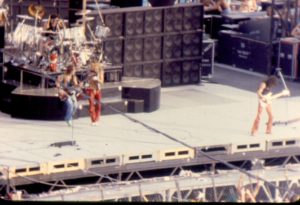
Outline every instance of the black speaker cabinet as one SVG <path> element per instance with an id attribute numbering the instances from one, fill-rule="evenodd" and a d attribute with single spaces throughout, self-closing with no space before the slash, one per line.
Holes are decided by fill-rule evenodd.
<path id="1" fill-rule="evenodd" d="M 156 86 L 158 87 L 152 87 L 146 88 L 148 87 L 143 88 L 127 87 L 123 87 L 122 92 L 122 98 L 128 99 L 143 100 L 144 102 L 144 111 L 147 112 L 152 112 L 158 109 L 159 109 L 160 103 L 160 86 Z"/>
<path id="2" fill-rule="evenodd" d="M 184 8 L 183 15 L 183 30 L 191 30 L 202 29 L 202 23 L 203 25 L 202 19 L 203 11 L 203 7 L 199 7 L 195 6 L 196 7 L 188 7 Z"/>
<path id="3" fill-rule="evenodd" d="M 187 61 L 189 60 L 182 62 L 182 84 L 192 84 L 199 83 L 201 78 L 200 68 L 201 66 L 201 61 L 199 60 L 193 60 Z"/>
<path id="4" fill-rule="evenodd" d="M 123 40 L 108 40 L 103 42 L 104 44 L 104 56 L 105 60 L 115 65 L 117 65 L 121 64 L 123 60 L 122 56 L 123 50 Z"/>
<path id="5" fill-rule="evenodd" d="M 83 0 L 69 0 L 69 9 L 75 9 L 79 10 L 83 9 Z"/>
<path id="6" fill-rule="evenodd" d="M 265 74 L 269 74 L 269 72 L 272 68 L 272 63 L 271 50 L 270 50 L 272 46 L 267 43 L 261 42 L 251 39 L 238 36 L 232 37 L 233 39 L 233 63 L 236 67 Z"/>
<path id="7" fill-rule="evenodd" d="M 125 32 L 126 36 L 131 36 L 142 35 L 144 31 L 144 12 L 129 12 L 125 14 Z"/>
<path id="8" fill-rule="evenodd" d="M 161 59 L 162 47 L 162 40 L 161 36 L 158 36 L 154 37 L 148 37 L 144 38 L 144 43 L 143 56 L 143 60 L 146 61 L 156 61 Z"/>
<path id="9" fill-rule="evenodd" d="M 141 65 L 125 65 L 124 68 L 124 76 L 131 77 L 139 77 L 139 78 L 143 77 L 143 66 Z"/>
<path id="10" fill-rule="evenodd" d="M 234 64 L 233 55 L 235 47 L 233 46 L 234 44 L 234 40 L 233 36 L 238 35 L 239 35 L 239 33 L 234 31 L 228 30 L 221 30 L 219 33 L 219 37 L 217 49 L 218 49 L 216 58 L 219 63 L 227 64 L 228 65 L 232 65 Z"/>
<path id="11" fill-rule="evenodd" d="M 132 113 L 139 113 L 144 112 L 144 100 L 138 100 L 130 99 L 132 100 L 128 100 L 127 111 L 127 112 Z"/>
<path id="12" fill-rule="evenodd" d="M 181 7 L 175 7 L 173 8 L 168 8 L 164 10 L 164 32 L 177 32 L 182 31 L 183 21 L 183 8 Z"/>
<path id="13" fill-rule="evenodd" d="M 125 7 L 135 7 L 142 6 L 143 4 L 143 0 L 112 0 L 109 2 L 111 2 L 110 4 L 114 6 L 117 6 L 122 8 Z"/>
<path id="14" fill-rule="evenodd" d="M 164 48 L 163 57 L 165 59 L 172 59 L 181 58 L 182 56 L 182 35 L 178 34 L 174 34 L 176 35 L 165 35 L 164 38 L 163 50 Z"/>
<path id="15" fill-rule="evenodd" d="M 66 108 L 63 102 L 59 100 L 60 99 L 56 97 L 44 96 L 38 96 L 22 94 L 13 93 L 11 97 L 11 116 L 16 118 L 33 119 L 62 120 L 66 111 Z"/>
<path id="16" fill-rule="evenodd" d="M 143 38 L 127 38 L 126 40 L 125 38 L 124 49 L 124 63 L 126 63 L 139 62 L 143 60 Z"/>
<path id="17" fill-rule="evenodd" d="M 148 64 L 144 64 L 143 69 L 143 77 L 148 78 L 155 78 L 160 79 L 161 73 L 161 63 L 150 63 Z"/>
<path id="18" fill-rule="evenodd" d="M 296 38 L 282 38 L 280 42 L 280 66 L 282 69 L 282 71 L 283 75 L 288 76 L 288 77 L 293 79 L 297 78 L 298 68 L 298 64 L 299 47 L 300 41 Z"/>
<path id="19" fill-rule="evenodd" d="M 182 45 L 183 53 L 183 57 L 194 57 L 201 56 L 202 54 L 201 45 L 202 47 L 202 32 L 198 32 L 196 33 L 188 34 L 184 34 L 183 37 L 183 47 Z"/>
<path id="20" fill-rule="evenodd" d="M 162 85 L 165 86 L 172 86 L 181 84 L 182 68 L 182 62 L 180 61 L 174 61 L 172 62 L 168 62 L 163 64 L 162 77 Z"/>
<path id="21" fill-rule="evenodd" d="M 144 33 L 147 34 L 161 33 L 162 31 L 162 10 L 147 10 L 149 11 L 145 11 L 144 29 Z"/>
<path id="22" fill-rule="evenodd" d="M 111 36 L 109 37 L 119 37 L 123 35 L 123 23 L 124 15 L 121 13 L 113 13 L 111 14 L 106 14 L 104 17 L 105 24 L 109 27 L 111 31 Z"/>

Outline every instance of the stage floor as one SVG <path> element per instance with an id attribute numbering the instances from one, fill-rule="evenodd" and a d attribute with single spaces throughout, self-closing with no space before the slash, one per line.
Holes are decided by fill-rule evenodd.
<path id="1" fill-rule="evenodd" d="M 257 98 L 255 93 L 259 83 L 265 76 L 253 75 L 238 72 L 218 66 L 215 70 L 213 78 L 198 85 L 194 85 L 166 88 L 161 89 L 161 102 L 159 110 L 151 113 L 132 114 L 128 115 L 170 135 L 179 140 L 194 147 L 201 146 L 264 141 L 269 139 L 300 138 L 300 122 L 296 122 L 289 125 L 278 125 L 273 127 L 273 135 L 264 134 L 266 126 L 267 116 L 264 111 L 258 133 L 256 137 L 250 136 L 250 131 L 257 109 Z M 23 165 L 34 164 L 43 162 L 117 155 L 128 154 L 144 153 L 183 147 L 183 145 L 171 140 L 160 134 L 151 131 L 139 124 L 131 121 L 119 114 L 102 117 L 98 126 L 91 126 L 90 119 L 85 117 L 74 120 L 73 127 L 68 127 L 64 121 L 38 121 L 14 119 L 8 115 L 0 113 L 0 151 L 1 165 L 14 166 L 18 167 Z M 289 82 L 292 96 L 288 98 L 282 98 L 273 102 L 274 118 L 282 121 L 300 117 L 300 84 Z M 51 143 L 74 140 L 78 146 L 51 147 Z M 279 84 L 279 90 L 283 85 Z"/>

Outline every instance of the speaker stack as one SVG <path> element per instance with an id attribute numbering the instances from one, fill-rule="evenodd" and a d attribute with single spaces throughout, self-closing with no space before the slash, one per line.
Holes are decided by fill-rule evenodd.
<path id="1" fill-rule="evenodd" d="M 189 4 L 179 4 L 175 6 L 153 7 L 137 7 L 133 9 L 127 8 L 117 8 L 102 11 L 105 23 L 111 30 L 111 35 L 104 40 L 104 55 L 106 60 L 111 63 L 122 67 L 123 71 L 123 76 L 130 77 L 149 78 L 156 78 L 161 80 L 163 86 L 172 86 L 184 84 L 196 84 L 200 82 L 200 76 L 202 53 L 202 38 L 203 16 L 203 5 L 198 3 L 193 3 Z M 95 15 L 95 17 L 99 22 L 99 17 Z"/>

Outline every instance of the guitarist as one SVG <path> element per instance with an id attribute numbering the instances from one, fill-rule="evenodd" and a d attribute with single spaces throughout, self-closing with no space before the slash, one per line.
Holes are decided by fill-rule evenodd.
<path id="1" fill-rule="evenodd" d="M 92 126 L 96 126 L 98 121 L 99 121 L 101 112 L 101 85 L 103 85 L 104 81 L 104 72 L 103 67 L 101 63 L 91 63 L 90 68 L 91 66 L 91 71 L 89 77 L 88 86 L 85 91 L 86 93 L 89 97 L 89 112 L 91 120 Z"/>
<path id="2" fill-rule="evenodd" d="M 78 106 L 77 102 L 77 98 L 78 90 L 80 87 L 79 83 L 75 74 L 76 71 L 73 65 L 69 65 L 66 70 L 64 74 L 59 76 L 58 77 L 56 81 L 56 86 L 58 89 L 58 94 L 60 99 L 65 103 L 66 109 L 65 117 L 64 118 L 68 125 L 69 126 L 73 125 L 72 124 L 73 115 L 76 110 Z"/>
<path id="3" fill-rule="evenodd" d="M 251 131 L 251 135 L 254 136 L 256 133 L 258 129 L 261 115 L 263 108 L 265 108 L 268 115 L 268 119 L 266 131 L 266 134 L 271 134 L 273 119 L 271 100 L 284 96 L 289 96 L 290 94 L 289 90 L 284 90 L 280 93 L 273 95 L 271 91 L 271 89 L 277 85 L 277 80 L 276 76 L 272 75 L 265 80 L 261 83 L 257 92 L 259 100 L 257 114 L 252 127 Z"/>

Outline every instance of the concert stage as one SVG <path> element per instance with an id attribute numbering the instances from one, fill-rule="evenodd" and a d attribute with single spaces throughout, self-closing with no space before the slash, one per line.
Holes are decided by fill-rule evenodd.
<path id="1" fill-rule="evenodd" d="M 12 118 L 8 115 L 2 113 L 0 117 L 0 129 L 1 137 L 1 185 L 19 186 L 29 184 L 38 184 L 42 182 L 53 182 L 71 184 L 70 179 L 89 178 L 94 177 L 99 182 L 107 181 L 106 177 L 123 180 L 129 180 L 164 175 L 177 175 L 181 170 L 204 171 L 214 168 L 225 169 L 225 165 L 204 156 L 203 152 L 216 158 L 246 169 L 251 169 L 251 162 L 255 159 L 263 160 L 265 166 L 270 166 L 292 162 L 299 163 L 300 157 L 300 121 L 285 125 L 278 125 L 274 126 L 272 135 L 264 135 L 266 116 L 264 112 L 257 137 L 250 136 L 250 131 L 257 109 L 257 98 L 255 92 L 259 82 L 265 76 L 240 73 L 217 66 L 215 72 L 215 76 L 210 81 L 195 85 L 177 87 L 163 88 L 161 92 L 160 110 L 151 113 L 119 114 L 102 117 L 98 126 L 91 126 L 89 117 L 82 117 L 74 120 L 73 127 L 68 127 L 64 122 L 58 121 L 20 120 Z M 300 117 L 300 109 L 299 84 L 288 82 L 292 93 L 292 97 L 279 99 L 273 102 L 274 117 L 276 122 Z M 250 90 L 248 85 L 254 86 Z M 73 145 L 69 143 L 76 141 Z"/>
<path id="2" fill-rule="evenodd" d="M 43 120 L 63 120 L 65 111 L 64 103 L 59 99 L 57 90 L 55 87 L 55 78 L 63 72 L 52 73 L 43 71 L 40 69 L 15 65 L 10 62 L 6 63 L 7 70 L 4 73 L 6 79 L 0 82 L 0 87 L 3 92 L 0 95 L 0 110 L 5 112 L 16 118 Z M 105 82 L 102 87 L 102 115 L 113 114 L 117 112 L 108 108 L 112 106 L 123 112 L 135 113 L 142 112 L 152 112 L 160 108 L 160 95 L 161 83 L 159 79 L 127 77 L 120 77 L 119 72 L 119 68 L 115 66 L 109 66 L 104 69 L 104 74 Z M 87 98 L 85 95 L 77 101 L 83 107 L 75 113 L 75 117 L 84 117 L 89 116 L 89 106 Z M 88 69 L 82 69 L 77 72 L 78 77 L 83 83 L 88 73 Z M 121 79 L 116 80 L 117 77 Z"/>

